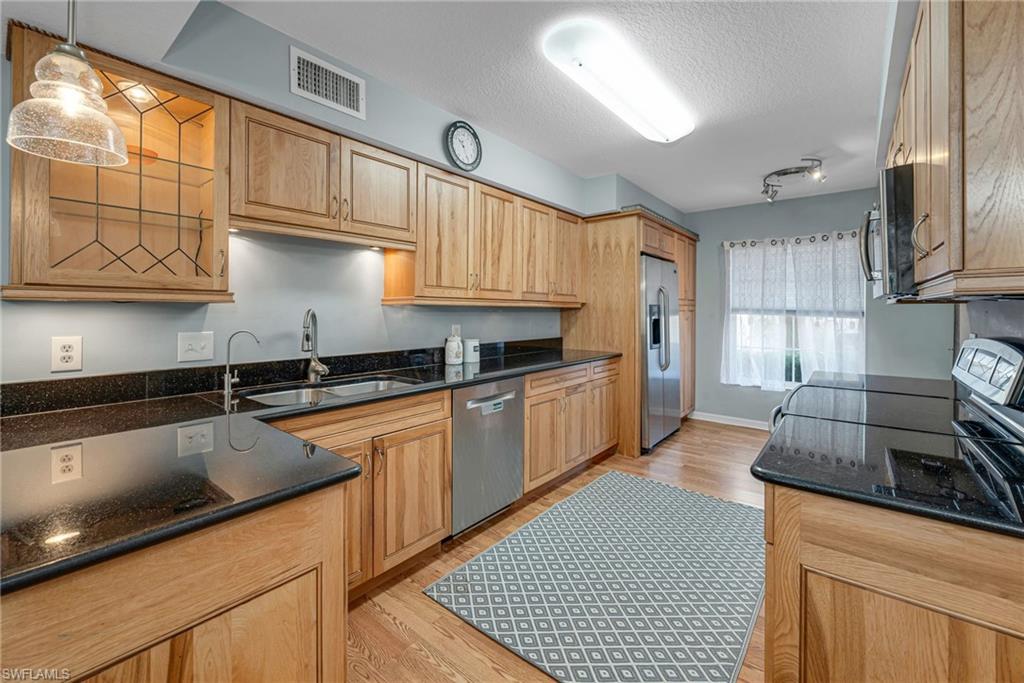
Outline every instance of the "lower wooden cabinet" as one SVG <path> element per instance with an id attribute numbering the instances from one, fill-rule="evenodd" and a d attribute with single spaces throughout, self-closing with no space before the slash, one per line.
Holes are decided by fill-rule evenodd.
<path id="1" fill-rule="evenodd" d="M 773 485 L 766 485 L 766 559 L 765 680 L 780 683 L 846 681 L 1024 681 L 1024 545 L 1017 538 Z"/>
<path id="2" fill-rule="evenodd" d="M 6 670 L 63 671 L 69 680 L 133 682 L 188 681 L 195 683 L 309 681 L 345 681 L 347 594 L 345 576 L 347 484 L 327 487 L 149 547 L 137 550 L 4 595 L 0 623 L 0 648 Z"/>
<path id="3" fill-rule="evenodd" d="M 618 444 L 618 360 L 598 362 L 528 375 L 526 381 L 524 452 L 524 493 L 560 476 L 570 469 Z"/>
<path id="4" fill-rule="evenodd" d="M 91 683 L 185 681 L 218 683 L 224 681 L 288 681 L 296 683 L 318 681 L 317 652 L 318 648 L 317 619 L 318 586 L 315 572 L 309 572 L 156 645 L 85 680 Z"/>
<path id="5" fill-rule="evenodd" d="M 347 584 L 352 588 L 389 570 L 441 541 L 451 533 L 451 392 L 446 390 L 277 420 L 274 426 L 358 462 L 363 470 L 360 478 L 347 482 Z"/>
<path id="6" fill-rule="evenodd" d="M 373 561 L 374 575 L 381 574 L 444 539 L 451 531 L 451 419 L 389 434 L 373 440 L 374 467 L 373 506 Z"/>

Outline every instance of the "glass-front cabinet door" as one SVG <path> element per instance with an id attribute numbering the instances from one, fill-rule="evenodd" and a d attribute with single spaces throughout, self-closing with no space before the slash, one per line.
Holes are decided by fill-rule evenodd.
<path id="1" fill-rule="evenodd" d="M 103 95 L 109 114 L 125 135 L 129 164 L 118 167 L 97 167 L 49 160 L 13 151 L 12 157 L 12 285 L 23 285 L 32 298 L 46 298 L 46 291 L 61 291 L 61 298 L 125 298 L 212 301 L 227 300 L 227 139 L 229 104 L 227 98 L 112 58 L 89 52 L 88 57 L 104 87 Z M 56 42 L 44 35 L 15 27 L 19 32 L 14 44 L 15 102 L 28 94 L 34 62 Z M 16 298 L 19 287 L 5 288 L 5 296 Z"/>

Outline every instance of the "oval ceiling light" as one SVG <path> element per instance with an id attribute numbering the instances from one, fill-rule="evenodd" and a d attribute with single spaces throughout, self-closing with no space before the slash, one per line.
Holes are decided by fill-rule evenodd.
<path id="1" fill-rule="evenodd" d="M 565 21 L 554 26 L 543 38 L 543 50 L 546 58 L 610 110 L 647 139 L 664 143 L 672 142 L 692 132 L 696 122 L 685 106 L 666 84 L 643 60 L 635 50 L 608 25 L 596 20 L 582 18 Z"/>

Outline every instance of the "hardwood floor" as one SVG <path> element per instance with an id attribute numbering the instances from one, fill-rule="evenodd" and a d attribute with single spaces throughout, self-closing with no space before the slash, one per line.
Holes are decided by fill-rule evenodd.
<path id="1" fill-rule="evenodd" d="M 540 513 L 607 472 L 616 470 L 674 484 L 688 489 L 755 506 L 763 507 L 763 485 L 751 476 L 748 469 L 767 437 L 767 432 L 688 419 L 679 432 L 659 446 L 652 454 L 635 460 L 618 454 L 586 469 L 576 477 L 553 488 L 532 493 L 506 513 L 444 545 L 442 552 L 420 562 L 400 577 L 354 601 L 350 607 L 349 636 L 349 681 L 465 681 L 469 683 L 488 683 L 492 681 L 548 681 L 553 680 L 422 594 L 422 589 L 504 538 Z M 763 682 L 764 633 L 762 608 L 738 680 L 743 683 Z"/>

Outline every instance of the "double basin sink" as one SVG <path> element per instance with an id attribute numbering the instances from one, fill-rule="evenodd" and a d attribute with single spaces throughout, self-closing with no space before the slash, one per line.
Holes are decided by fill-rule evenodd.
<path id="1" fill-rule="evenodd" d="M 317 405 L 324 401 L 362 395 L 386 392 L 416 384 L 421 384 L 421 380 L 385 375 L 327 381 L 314 385 L 308 383 L 238 391 L 237 395 L 268 406 Z"/>

